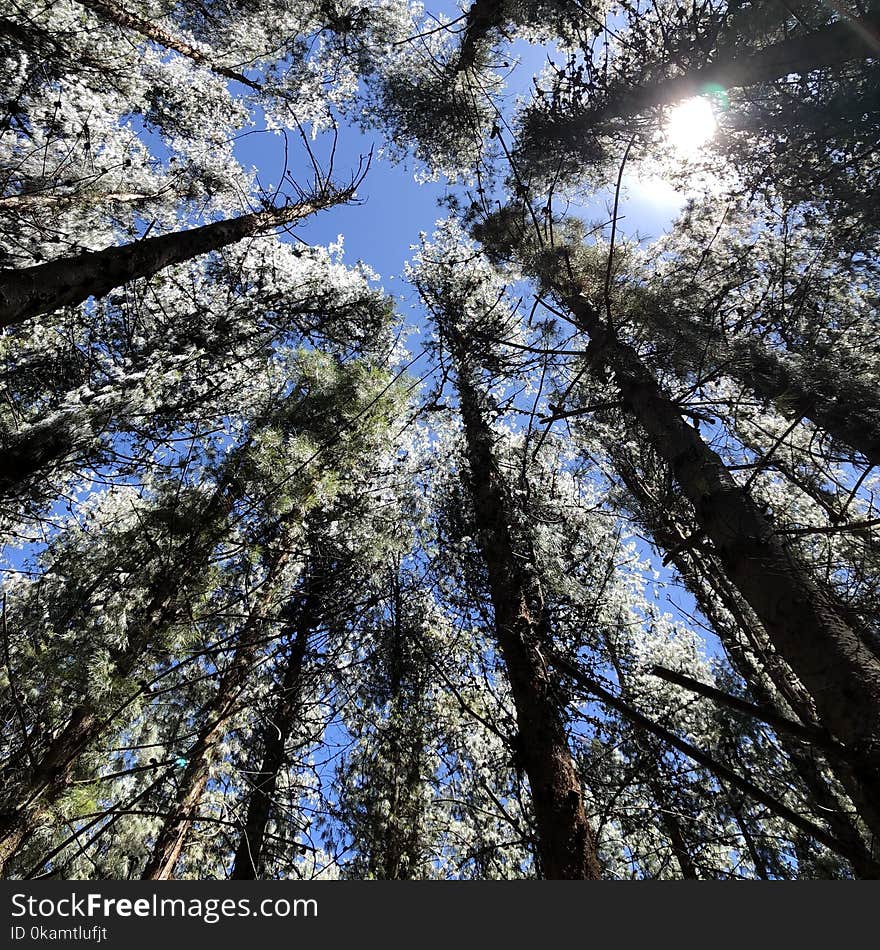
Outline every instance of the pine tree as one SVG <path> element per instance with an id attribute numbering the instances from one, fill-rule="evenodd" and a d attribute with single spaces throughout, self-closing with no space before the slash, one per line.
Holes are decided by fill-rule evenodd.
<path id="1" fill-rule="evenodd" d="M 880 876 L 880 512 L 877 299 L 877 3 L 756 0 L 603 4 L 480 0 L 443 12 L 406 0 L 64 1 L 10 5 L 0 20 L 0 504 L 5 556 L 0 624 L 0 866 L 9 878 L 112 879 L 848 879 Z M 368 159 L 344 182 L 334 168 L 357 128 L 378 140 L 377 160 L 414 164 L 416 182 L 442 181 L 447 215 L 408 266 L 416 324 L 431 334 L 419 349 L 368 264 L 344 265 L 340 245 L 308 246 L 311 218 L 330 224 L 371 185 Z M 658 239 L 633 236 L 626 188 L 660 179 L 683 197 L 680 215 Z M 707 118 L 707 142 L 687 153 L 674 130 L 691 108 Z M 266 158 L 253 170 L 239 160 L 258 133 Z M 584 224 L 562 206 L 571 202 L 598 220 Z"/>

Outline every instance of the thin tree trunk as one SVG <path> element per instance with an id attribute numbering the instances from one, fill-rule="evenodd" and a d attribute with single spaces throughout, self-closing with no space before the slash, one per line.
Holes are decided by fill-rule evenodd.
<path id="1" fill-rule="evenodd" d="M 661 805 L 660 814 L 664 829 L 670 841 L 671 846 L 683 878 L 687 880 L 699 880 L 700 878 L 686 843 L 681 825 L 675 815 Z"/>
<path id="2" fill-rule="evenodd" d="M 92 465 L 105 457 L 105 451 L 98 439 L 106 431 L 130 431 L 138 428 L 138 407 L 146 394 L 154 401 L 159 397 L 162 412 L 176 412 L 179 407 L 164 389 L 155 382 L 156 377 L 139 367 L 164 365 L 170 371 L 192 361 L 198 362 L 199 354 L 196 345 L 180 351 L 172 362 L 167 359 L 168 354 L 161 349 L 162 340 L 137 356 L 138 368 L 103 388 L 86 402 L 81 390 L 67 390 L 63 407 L 50 412 L 38 420 L 24 425 L 0 438 L 0 500 L 15 497 L 33 490 L 33 484 L 41 479 L 49 479 L 57 470 L 69 471 L 77 466 Z M 211 367 L 211 374 L 223 380 L 229 367 L 229 353 L 237 342 L 248 339 L 248 335 L 234 329 L 222 334 L 223 362 L 218 355 Z M 212 399 L 217 393 L 213 387 L 209 392 Z M 79 396 L 80 405 L 70 405 Z M 140 428 L 148 428 L 140 417 Z"/>
<path id="3" fill-rule="evenodd" d="M 779 799 L 764 790 L 703 750 L 681 739 L 673 732 L 650 719 L 590 676 L 576 663 L 552 650 L 547 650 L 547 661 L 564 675 L 568 676 L 608 707 L 614 709 L 647 734 L 658 738 L 713 773 L 718 779 L 731 785 L 765 806 L 771 811 L 837 854 L 846 857 L 846 847 L 826 829 L 795 811 Z"/>
<path id="4" fill-rule="evenodd" d="M 55 194 L 48 191 L 38 193 L 23 193 L 0 197 L 0 210 L 21 211 L 44 209 L 53 209 L 117 203 L 124 204 L 138 204 L 159 198 L 159 194 L 154 194 L 131 192 L 116 192 L 73 194 Z"/>
<path id="5" fill-rule="evenodd" d="M 782 356 L 756 340 L 727 340 L 717 329 L 696 324 L 685 315 L 677 314 L 671 319 L 663 314 L 649 315 L 645 322 L 675 344 L 679 353 L 682 349 L 694 355 L 694 363 L 704 364 L 707 351 L 714 365 L 722 366 L 726 373 L 763 398 L 783 401 L 786 415 L 807 419 L 838 442 L 855 449 L 874 465 L 880 465 L 880 402 L 876 388 L 841 367 L 836 367 L 811 354 Z"/>
<path id="6" fill-rule="evenodd" d="M 518 558 L 512 533 L 513 514 L 505 482 L 494 457 L 493 434 L 485 420 L 465 342 L 454 329 L 453 351 L 457 364 L 457 380 L 470 468 L 470 488 L 473 501 L 479 547 L 486 564 L 498 643 L 505 663 L 515 705 L 519 734 L 519 753 L 529 781 L 538 834 L 538 848 L 543 876 L 553 879 L 599 879 L 600 870 L 593 833 L 586 818 L 579 779 L 573 763 L 553 679 L 541 655 L 541 647 L 548 640 L 542 589 L 533 567 Z"/>
<path id="7" fill-rule="evenodd" d="M 235 854 L 230 878 L 237 880 L 256 880 L 262 875 L 267 829 L 279 776 L 287 759 L 287 744 L 293 732 L 301 708 L 303 667 L 309 641 L 322 616 L 322 600 L 327 580 L 316 575 L 316 567 L 312 564 L 304 595 L 293 611 L 286 628 L 293 637 L 286 657 L 284 669 L 274 706 L 262 729 L 260 745 L 262 753 L 259 769 L 251 778 L 252 785 L 242 832 Z"/>
<path id="8" fill-rule="evenodd" d="M 770 875 L 765 858 L 761 853 L 756 841 L 748 826 L 741 804 L 735 793 L 728 790 L 726 797 L 732 813 L 753 863 L 757 877 L 761 880 L 770 880 Z"/>
<path id="9" fill-rule="evenodd" d="M 683 828 L 671 809 L 673 789 L 670 782 L 665 786 L 658 779 L 657 772 L 663 768 L 663 754 L 659 743 L 652 737 L 637 729 L 633 729 L 628 741 L 632 742 L 638 756 L 643 759 L 643 767 L 647 785 L 653 797 L 665 832 L 684 879 L 700 879 L 687 845 Z M 609 637 L 605 636 L 606 649 L 611 663 L 615 671 L 621 695 L 628 703 L 631 698 L 627 677 L 614 644 Z"/>
<path id="10" fill-rule="evenodd" d="M 88 461 L 98 447 L 97 439 L 119 409 L 124 409 L 131 399 L 131 386 L 124 380 L 116 392 L 95 400 L 88 405 L 58 410 L 6 437 L 0 446 L 0 457 L 2 464 L 0 471 L 0 499 L 16 496 L 28 487 L 36 475 L 47 477 L 72 457 L 81 462 Z"/>
<path id="11" fill-rule="evenodd" d="M 197 816 L 198 807 L 210 777 L 211 768 L 215 760 L 217 746 L 224 736 L 227 724 L 239 709 L 239 701 L 264 638 L 265 621 L 277 592 L 277 581 L 290 557 L 289 545 L 282 541 L 284 548 L 274 558 L 263 584 L 263 588 L 239 635 L 233 656 L 220 678 L 214 700 L 202 711 L 203 723 L 195 742 L 187 754 L 187 764 L 179 781 L 175 800 L 164 820 L 142 875 L 143 880 L 167 880 L 172 878 L 175 867 Z"/>
<path id="12" fill-rule="evenodd" d="M 615 467 L 635 502 L 638 516 L 659 547 L 669 552 L 669 561 L 675 566 L 702 613 L 712 625 L 732 662 L 759 702 L 781 718 L 788 719 L 791 712 L 809 729 L 826 733 L 810 696 L 788 665 L 768 641 L 763 626 L 735 586 L 728 581 L 720 564 L 708 565 L 702 552 L 689 550 L 668 509 L 659 502 L 621 453 L 611 449 Z M 850 804 L 839 799 L 822 773 L 825 765 L 842 785 L 862 819 L 877 839 L 880 828 L 880 813 L 869 792 L 861 788 L 849 763 L 836 756 L 824 760 L 815 744 L 800 741 L 782 731 L 778 733 L 780 744 L 816 806 L 815 810 L 828 825 L 835 837 L 846 846 L 845 858 L 851 863 L 857 876 L 874 880 L 880 874 L 880 863 L 874 858 L 849 814 Z M 744 638 L 750 649 L 744 649 L 739 637 Z M 724 617 L 719 605 L 730 615 L 730 620 Z M 761 663 L 759 668 L 750 653 Z"/>
<path id="13" fill-rule="evenodd" d="M 77 0 L 81 5 L 101 18 L 113 23 L 121 28 L 133 31 L 167 49 L 176 52 L 221 77 L 235 81 L 257 91 L 262 89 L 261 84 L 252 80 L 235 70 L 216 63 L 202 51 L 172 34 L 155 23 L 127 11 L 109 0 Z"/>
<path id="14" fill-rule="evenodd" d="M 875 386 L 869 386 L 856 377 L 830 366 L 821 376 L 821 391 L 809 385 L 824 365 L 806 355 L 797 361 L 805 364 L 803 369 L 796 365 L 788 365 L 772 352 L 757 344 L 734 347 L 730 353 L 736 373 L 745 385 L 760 395 L 770 399 L 784 398 L 788 414 L 805 417 L 842 444 L 856 449 L 873 465 L 880 465 L 880 403 Z"/>
<path id="15" fill-rule="evenodd" d="M 79 304 L 91 297 L 100 297 L 130 280 L 148 278 L 164 268 L 222 248 L 248 237 L 293 223 L 332 205 L 348 200 L 353 192 L 352 187 L 340 190 L 325 189 L 313 198 L 280 208 L 271 208 L 187 230 L 145 239 L 130 244 L 59 259 L 22 269 L 0 271 L 0 326 L 8 326 L 40 314 L 54 311 L 63 306 Z"/>
<path id="16" fill-rule="evenodd" d="M 28 427 L 25 432 L 13 434 L 2 447 L 2 468 L 0 472 L 0 499 L 16 495 L 38 473 L 44 472 L 48 475 L 54 466 L 70 456 L 81 443 L 94 443 L 95 431 L 91 428 L 92 418 L 73 417 L 73 412 L 61 412 Z M 85 432 L 81 427 L 81 422 L 86 422 Z"/>
<path id="17" fill-rule="evenodd" d="M 390 579 L 393 601 L 393 624 L 390 631 L 390 640 L 385 644 L 390 685 L 390 712 L 388 724 L 390 773 L 388 780 L 389 813 L 379 853 L 369 855 L 372 873 L 377 879 L 396 880 L 412 878 L 419 859 L 420 813 L 412 808 L 420 785 L 424 739 L 422 718 L 418 709 L 424 694 L 419 681 L 419 675 L 407 654 L 399 569 L 399 564 Z M 416 708 L 416 723 L 407 715 L 407 710 Z"/>

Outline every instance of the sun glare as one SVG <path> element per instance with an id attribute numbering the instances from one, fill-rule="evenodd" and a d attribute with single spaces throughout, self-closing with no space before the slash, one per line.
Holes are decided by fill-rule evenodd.
<path id="1" fill-rule="evenodd" d="M 711 102 L 705 97 L 700 96 L 683 101 L 671 111 L 665 129 L 666 138 L 681 155 L 693 157 L 713 136 L 717 127 L 715 115 Z"/>

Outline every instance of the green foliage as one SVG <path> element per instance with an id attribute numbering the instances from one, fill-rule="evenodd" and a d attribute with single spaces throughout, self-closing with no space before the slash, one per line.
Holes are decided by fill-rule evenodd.
<path id="1" fill-rule="evenodd" d="M 447 216 L 416 236 L 408 271 L 417 329 L 366 263 L 344 262 L 341 245 L 309 246 L 292 225 L 120 284 L 111 293 L 6 327 L 0 339 L 0 527 L 6 543 L 0 629 L 0 855 L 11 842 L 4 874 L 121 880 L 161 866 L 170 830 L 184 828 L 184 848 L 161 876 L 220 880 L 249 871 L 263 878 L 535 878 L 546 874 L 547 842 L 530 734 L 553 734 L 552 758 L 574 777 L 554 820 L 569 831 L 574 800 L 593 834 L 600 874 L 614 879 L 877 878 L 878 713 L 851 698 L 880 677 L 880 565 L 877 283 L 878 59 L 838 27 L 877 20 L 876 4 L 711 0 L 571 4 L 555 0 L 478 0 L 455 17 L 403 0 L 244 0 L 106 3 L 17 4 L 0 24 L 0 265 L 14 271 L 298 201 L 346 178 L 336 145 L 357 125 L 379 139 L 379 151 L 448 186 Z M 864 683 L 832 681 L 812 693 L 794 672 L 811 635 L 750 594 L 734 555 L 754 543 L 728 511 L 747 512 L 779 559 L 751 566 L 772 579 L 796 574 L 847 651 L 866 657 Z M 630 228 L 627 188 L 678 188 L 682 213 L 659 239 L 643 239 Z M 697 153 L 683 156 L 669 130 L 674 108 L 694 95 L 711 99 L 716 131 Z M 235 142 L 277 132 L 285 173 L 241 167 Z M 690 448 L 672 457 L 656 434 L 658 405 L 670 410 Z M 831 697 L 866 738 L 854 744 L 823 719 Z M 402 341 L 415 328 L 426 337 L 419 355 Z"/>

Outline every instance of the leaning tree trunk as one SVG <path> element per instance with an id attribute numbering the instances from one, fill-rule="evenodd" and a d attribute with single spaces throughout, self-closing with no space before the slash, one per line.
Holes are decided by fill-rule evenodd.
<path id="1" fill-rule="evenodd" d="M 168 425 L 170 416 L 179 411 L 180 404 L 191 408 L 194 399 L 184 391 L 182 404 L 174 400 L 179 389 L 176 370 L 187 369 L 186 363 L 199 363 L 201 358 L 198 344 L 193 343 L 177 352 L 171 361 L 162 346 L 164 340 L 156 342 L 137 355 L 137 365 L 126 375 L 109 383 L 87 400 L 81 389 L 67 390 L 61 407 L 0 436 L 0 501 L 25 495 L 38 496 L 41 487 L 55 476 L 64 477 L 78 468 L 102 463 L 107 458 L 107 451 L 100 438 L 104 433 L 146 428 L 141 410 L 144 399 L 148 396 L 162 415 L 163 425 Z M 231 361 L 240 362 L 234 355 L 237 344 L 250 339 L 253 334 L 236 326 L 229 332 L 224 332 L 210 367 L 210 375 L 227 383 Z M 211 386 L 203 398 L 217 401 L 218 386 Z M 158 377 L 153 371 L 162 366 Z"/>
<path id="2" fill-rule="evenodd" d="M 734 667 L 744 679 L 753 695 L 764 708 L 784 719 L 792 714 L 806 726 L 821 729 L 812 700 L 786 663 L 771 646 L 759 621 L 736 589 L 718 568 L 706 563 L 702 553 L 684 548 L 684 538 L 667 508 L 663 506 L 620 452 L 612 450 L 614 466 L 635 502 L 635 513 L 658 547 L 670 552 L 668 556 L 703 614 L 712 625 Z M 778 740 L 814 805 L 816 815 L 824 820 L 835 837 L 846 848 L 841 854 L 849 861 L 857 877 L 873 879 L 880 875 L 880 864 L 872 855 L 849 813 L 854 808 L 876 837 L 880 824 L 877 805 L 859 789 L 849 764 L 835 757 L 826 758 L 824 752 L 781 731 Z M 846 791 L 851 801 L 841 801 L 823 773 L 826 766 Z"/>
<path id="3" fill-rule="evenodd" d="M 112 391 L 101 394 L 86 405 L 61 408 L 28 425 L 23 427 L 0 440 L 0 455 L 3 465 L 0 475 L 0 499 L 11 498 L 34 490 L 35 483 L 52 477 L 53 473 L 70 470 L 71 464 L 90 464 L 100 455 L 101 447 L 99 437 L 117 416 L 131 406 L 137 394 L 135 388 L 144 378 L 144 374 L 139 374 L 135 380 L 123 380 L 121 384 L 115 384 Z"/>
<path id="4" fill-rule="evenodd" d="M 251 236 L 293 223 L 332 205 L 348 200 L 353 192 L 352 188 L 338 190 L 326 188 L 311 199 L 279 208 L 271 208 L 187 230 L 145 239 L 129 244 L 55 260 L 26 268 L 0 271 L 0 327 L 14 324 L 37 315 L 54 311 L 63 306 L 80 304 L 90 297 L 100 297 L 130 280 L 147 278 L 167 267 L 222 248 Z"/>
<path id="5" fill-rule="evenodd" d="M 142 874 L 144 880 L 167 880 L 171 878 L 193 825 L 197 820 L 198 807 L 210 777 L 211 768 L 216 758 L 217 747 L 223 738 L 230 719 L 238 712 L 241 695 L 245 689 L 260 646 L 265 640 L 265 627 L 272 603 L 278 592 L 278 581 L 290 557 L 290 540 L 282 533 L 281 548 L 273 558 L 261 591 L 239 634 L 232 658 L 220 677 L 215 697 L 198 715 L 202 724 L 195 742 L 186 754 L 187 764 L 178 784 L 175 799 L 164 819 Z"/>
<path id="6" fill-rule="evenodd" d="M 834 23 L 809 33 L 789 37 L 759 50 L 729 53 L 723 50 L 713 62 L 690 70 L 682 75 L 653 83 L 650 87 L 638 87 L 622 91 L 612 97 L 606 105 L 583 113 L 575 120 L 580 128 L 614 118 L 626 118 L 658 106 L 668 106 L 687 98 L 699 95 L 712 87 L 728 89 L 768 82 L 793 74 L 807 74 L 821 68 L 831 68 L 876 56 L 880 14 L 876 10 L 863 17 L 842 17 Z"/>
<path id="7" fill-rule="evenodd" d="M 101 18 L 122 28 L 138 33 L 145 38 L 167 49 L 178 53 L 219 76 L 242 84 L 258 92 L 262 89 L 261 84 L 230 68 L 217 63 L 201 50 L 164 29 L 154 22 L 138 16 L 122 8 L 109 0 L 77 0 L 80 4 Z"/>
<path id="8" fill-rule="evenodd" d="M 846 749 L 859 782 L 871 800 L 880 801 L 880 664 L 860 636 L 844 619 L 834 599 L 816 584 L 807 569 L 799 563 L 749 495 L 733 478 L 719 455 L 704 442 L 698 431 L 684 421 L 679 406 L 666 394 L 634 349 L 620 339 L 586 297 L 574 277 L 564 277 L 548 268 L 539 276 L 573 317 L 573 322 L 590 336 L 589 356 L 594 365 L 603 365 L 612 373 L 623 407 L 637 419 L 659 457 L 663 458 L 692 506 L 700 533 L 711 541 L 720 563 L 763 625 L 770 640 L 811 695 L 822 723 Z"/>
<path id="9" fill-rule="evenodd" d="M 691 363 L 705 373 L 707 353 L 713 365 L 722 366 L 725 373 L 761 397 L 782 403 L 785 415 L 807 419 L 839 443 L 855 449 L 874 465 L 880 465 L 880 401 L 876 388 L 843 366 L 837 366 L 823 358 L 809 353 L 779 354 L 761 342 L 750 339 L 729 340 L 716 328 L 697 323 L 685 314 L 649 314 L 642 318 L 646 325 L 670 341 L 676 348 L 676 356 L 685 353 L 692 357 Z"/>
<path id="10" fill-rule="evenodd" d="M 103 193 L 59 194 L 47 192 L 28 192 L 0 197 L 0 211 L 23 212 L 41 210 L 55 210 L 62 211 L 71 208 L 118 204 L 138 205 L 157 199 L 161 193 L 154 193 L 111 191 Z"/>
<path id="11" fill-rule="evenodd" d="M 279 776 L 287 760 L 287 744 L 294 730 L 301 707 L 303 670 L 308 644 L 322 617 L 322 599 L 327 586 L 327 578 L 322 575 L 312 559 L 304 591 L 301 597 L 290 609 L 290 615 L 285 624 L 287 634 L 292 637 L 284 663 L 284 669 L 272 712 L 264 723 L 259 744 L 262 754 L 258 771 L 250 776 L 251 787 L 243 829 L 235 854 L 230 878 L 238 880 L 256 880 L 262 872 L 267 830 Z"/>
<path id="12" fill-rule="evenodd" d="M 497 640 L 505 664 L 515 706 L 518 728 L 518 752 L 529 782 L 537 829 L 537 845 L 543 877 L 554 879 L 599 879 L 600 869 L 593 832 L 585 814 L 580 781 L 573 763 L 555 685 L 539 649 L 547 640 L 547 622 L 540 581 L 533 566 L 519 558 L 512 531 L 513 511 L 506 484 L 494 455 L 493 434 L 486 421 L 465 340 L 453 329 L 452 347 L 457 367 L 457 380 L 470 474 L 470 487 L 479 547 L 486 565 Z"/>
<path id="13" fill-rule="evenodd" d="M 643 760 L 642 773 L 656 805 L 659 821 L 667 838 L 683 879 L 700 880 L 689 846 L 685 830 L 673 805 L 677 798 L 677 791 L 669 778 L 664 760 L 664 749 L 657 739 L 630 723 L 626 723 L 629 734 L 624 736 L 624 741 L 631 743 L 637 758 Z M 628 703 L 631 699 L 628 678 L 613 643 L 606 636 L 605 641 L 608 655 L 616 674 L 620 695 Z"/>

